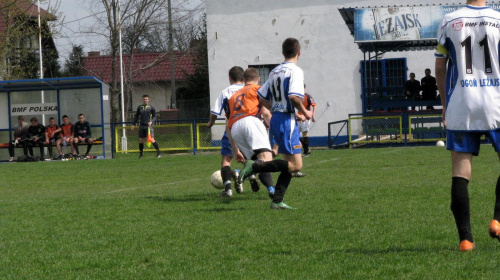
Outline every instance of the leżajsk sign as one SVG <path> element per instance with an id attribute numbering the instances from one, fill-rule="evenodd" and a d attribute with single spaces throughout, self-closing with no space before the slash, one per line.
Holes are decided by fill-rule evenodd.
<path id="1" fill-rule="evenodd" d="M 11 104 L 10 109 L 12 117 L 13 116 L 24 115 L 22 116 L 29 115 L 53 114 L 58 114 L 58 108 L 57 103 L 38 103 L 34 104 Z"/>
<path id="2" fill-rule="evenodd" d="M 464 5 L 454 5 L 450 6 L 432 6 L 398 7 L 368 8 L 355 9 L 354 18 L 354 34 L 355 42 L 372 41 L 391 41 L 400 40 L 404 41 L 419 40 L 427 40 L 436 39 L 437 35 L 437 31 L 441 23 L 442 17 L 446 14 L 464 7 Z M 500 10 L 500 5 L 491 3 L 490 7 L 496 10 Z"/>

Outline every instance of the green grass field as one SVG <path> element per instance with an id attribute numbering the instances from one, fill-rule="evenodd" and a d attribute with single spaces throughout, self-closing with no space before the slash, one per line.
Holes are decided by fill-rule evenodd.
<path id="1" fill-rule="evenodd" d="M 487 229 L 492 216 L 496 180 L 498 176 L 498 159 L 491 146 L 483 146 L 481 155 L 475 159 L 470 190 L 473 228 L 477 249 L 469 253 L 458 252 L 458 239 L 452 215 L 449 209 L 451 176 L 450 155 L 444 148 L 431 147 L 383 148 L 347 150 L 315 150 L 305 161 L 306 178 L 294 178 L 287 193 L 286 202 L 299 210 L 291 211 L 270 211 L 266 192 L 252 193 L 247 181 L 244 193 L 229 199 L 217 198 L 219 191 L 210 186 L 210 174 L 221 166 L 218 153 L 191 155 L 169 155 L 157 160 L 152 152 L 140 161 L 136 155 L 121 155 L 118 159 L 104 160 L 0 164 L 0 279 L 496 279 L 500 244 L 488 236 Z"/>

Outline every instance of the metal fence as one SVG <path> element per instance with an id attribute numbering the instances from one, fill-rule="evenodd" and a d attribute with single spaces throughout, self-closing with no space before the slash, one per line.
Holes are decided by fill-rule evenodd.
<path id="1" fill-rule="evenodd" d="M 221 139 L 225 130 L 225 120 L 221 119 L 217 120 L 216 124 L 209 129 L 206 125 L 209 119 L 187 119 L 185 120 L 173 120 L 156 122 L 154 126 L 154 137 L 160 148 L 160 151 L 181 152 L 193 152 L 195 155 L 197 151 L 204 151 L 217 150 L 221 148 Z M 120 153 L 135 153 L 139 152 L 139 144 L 138 127 L 132 132 L 131 127 L 132 123 L 127 122 L 125 123 L 114 123 L 112 127 L 113 135 L 113 154 Z M 154 147 L 148 147 L 144 146 L 144 151 L 155 151 Z"/>
<path id="2" fill-rule="evenodd" d="M 350 115 L 348 120 L 349 132 L 349 145 L 360 144 L 395 143 L 400 143 L 405 144 L 412 143 L 433 142 L 441 140 L 445 140 L 446 136 L 445 128 L 442 122 L 441 115 L 431 114 L 421 114 L 413 115 L 403 113 L 395 115 L 373 116 L 354 115 Z"/>

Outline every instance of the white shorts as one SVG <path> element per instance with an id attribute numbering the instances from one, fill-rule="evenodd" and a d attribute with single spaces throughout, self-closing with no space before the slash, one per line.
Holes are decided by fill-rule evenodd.
<path id="1" fill-rule="evenodd" d="M 262 121 L 256 117 L 250 116 L 249 117 L 245 117 L 237 121 L 233 125 L 231 129 L 231 134 L 233 139 L 242 153 L 247 159 L 251 159 L 254 155 L 254 150 L 264 149 L 268 149 L 270 152 L 271 150 L 268 133 Z"/>
<path id="2" fill-rule="evenodd" d="M 307 121 L 302 121 L 298 122 L 299 127 L 299 131 L 301 132 L 305 132 L 309 131 L 311 124 L 311 120 L 305 120 Z"/>

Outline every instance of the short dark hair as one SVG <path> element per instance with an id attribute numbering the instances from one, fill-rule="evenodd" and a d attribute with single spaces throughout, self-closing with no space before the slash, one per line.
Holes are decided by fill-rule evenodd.
<path id="1" fill-rule="evenodd" d="M 149 95 L 145 94 L 141 97 L 143 98 L 145 97 L 149 98 Z"/>
<path id="2" fill-rule="evenodd" d="M 282 45 L 282 53 L 286 60 L 287 59 L 292 58 L 296 56 L 299 53 L 300 49 L 300 44 L 298 40 L 294 38 L 286 38 Z"/>
<path id="3" fill-rule="evenodd" d="M 244 71 L 244 81 L 246 82 L 253 81 L 257 81 L 259 77 L 259 73 L 257 69 L 255 68 L 250 67 Z"/>
<path id="4" fill-rule="evenodd" d="M 24 120 L 24 117 L 20 115 L 20 117 L 19 115 L 17 119 L 20 120 Z"/>
<path id="5" fill-rule="evenodd" d="M 229 71 L 229 76 L 234 82 L 238 82 L 243 81 L 244 77 L 244 71 L 242 67 L 238 66 L 233 66 Z"/>
<path id="6" fill-rule="evenodd" d="M 85 115 L 81 113 L 78 115 L 78 117 L 83 116 Z"/>
<path id="7" fill-rule="evenodd" d="M 55 118 L 54 117 L 50 117 L 49 120 L 50 121 L 51 120 L 55 120 Z"/>
<path id="8" fill-rule="evenodd" d="M 431 72 L 431 69 L 427 68 L 427 69 L 424 70 L 427 71 Z"/>
<path id="9" fill-rule="evenodd" d="M 30 120 L 30 122 L 38 122 L 38 119 L 36 117 L 32 117 Z"/>
<path id="10" fill-rule="evenodd" d="M 62 118 L 62 119 L 67 118 L 69 117 L 67 115 L 63 115 Z"/>

